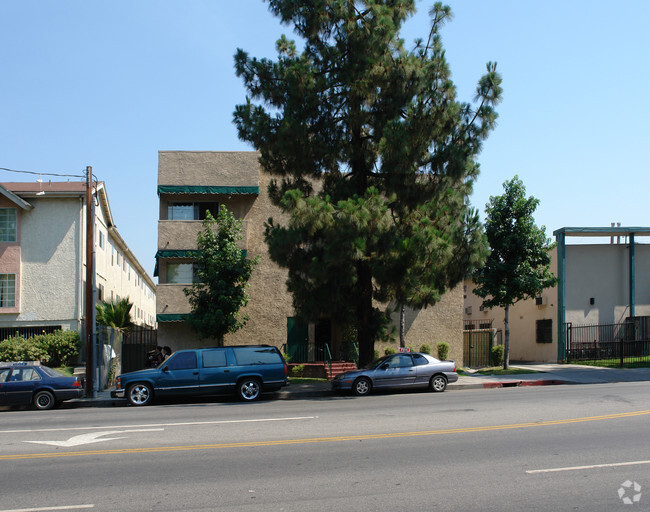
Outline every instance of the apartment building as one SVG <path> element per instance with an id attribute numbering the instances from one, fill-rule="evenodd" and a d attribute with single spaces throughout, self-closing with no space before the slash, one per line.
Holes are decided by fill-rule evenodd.
<path id="1" fill-rule="evenodd" d="M 0 184 L 0 333 L 7 335 L 17 332 L 50 332 L 57 329 L 80 330 L 85 312 L 86 245 L 86 182 L 12 182 Z M 155 327 L 155 284 L 126 244 L 115 227 L 104 182 L 95 183 L 92 193 L 95 214 L 94 241 L 97 301 L 128 297 L 133 304 L 132 317 L 135 324 Z"/>
<path id="2" fill-rule="evenodd" d="M 250 318 L 246 326 L 236 333 L 225 335 L 225 344 L 264 343 L 287 349 L 294 354 L 303 353 L 302 360 L 322 360 L 319 351 L 324 342 L 329 344 L 336 358 L 340 340 L 336 324 L 329 319 L 316 319 L 306 325 L 295 318 L 290 294 L 286 290 L 287 271 L 271 261 L 263 237 L 265 221 L 272 216 L 277 221 L 287 220 L 266 194 L 271 177 L 260 166 L 257 152 L 169 151 L 159 151 L 158 192 L 160 202 L 156 274 L 159 279 L 157 293 L 158 343 L 175 349 L 191 348 L 215 344 L 215 339 L 199 340 L 184 320 L 191 309 L 183 290 L 191 285 L 193 278 L 191 251 L 197 250 L 197 235 L 201 229 L 206 210 L 213 212 L 222 204 L 242 220 L 244 236 L 240 246 L 248 257 L 261 257 L 250 281 L 250 300 L 244 311 Z M 450 357 L 462 361 L 462 285 L 444 295 L 441 302 L 434 307 L 416 311 L 408 310 L 406 316 L 406 345 L 417 349 L 425 343 L 434 348 L 439 340 L 451 343 Z M 393 316 L 395 325 L 399 325 L 399 314 Z M 385 345 L 377 344 L 376 348 L 382 352 Z M 297 355 L 292 361 L 300 362 Z"/>

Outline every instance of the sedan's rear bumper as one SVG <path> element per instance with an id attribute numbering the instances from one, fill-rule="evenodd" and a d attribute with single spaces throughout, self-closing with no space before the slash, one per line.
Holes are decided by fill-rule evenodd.
<path id="1" fill-rule="evenodd" d="M 458 374 L 455 372 L 445 372 L 445 376 L 447 377 L 448 383 L 450 383 L 457 382 L 459 377 L 458 378 Z"/>

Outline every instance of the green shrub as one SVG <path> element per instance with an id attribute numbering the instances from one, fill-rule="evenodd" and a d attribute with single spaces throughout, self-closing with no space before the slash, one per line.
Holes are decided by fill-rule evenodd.
<path id="1" fill-rule="evenodd" d="M 491 348 L 491 358 L 493 366 L 500 366 L 503 364 L 504 348 L 502 345 L 498 345 Z"/>
<path id="2" fill-rule="evenodd" d="M 389 355 L 397 353 L 396 349 L 392 347 L 386 347 L 384 353 L 386 354 L 384 355 Z"/>
<path id="3" fill-rule="evenodd" d="M 441 360 L 446 360 L 448 357 L 450 347 L 448 343 L 446 342 L 438 342 L 437 344 L 438 358 Z"/>
<path id="4" fill-rule="evenodd" d="M 79 333 L 77 331 L 69 330 L 64 331 L 58 330 L 51 334 L 44 335 L 45 339 L 45 347 L 50 357 L 49 364 L 56 367 L 61 366 L 71 366 L 76 365 L 81 345 Z"/>
<path id="5" fill-rule="evenodd" d="M 39 361 L 43 363 L 49 363 L 49 356 L 47 351 L 40 340 L 34 338 L 26 339 L 21 336 L 13 336 L 0 341 L 0 361 Z"/>
<path id="6" fill-rule="evenodd" d="M 381 356 L 380 357 L 380 353 L 376 348 L 374 351 L 374 360 L 376 360 L 380 358 Z"/>
<path id="7" fill-rule="evenodd" d="M 431 354 L 431 349 L 430 345 L 426 344 L 423 344 L 420 348 L 420 352 L 426 354 Z"/>
<path id="8" fill-rule="evenodd" d="M 305 369 L 305 365 L 303 364 L 297 364 L 292 367 L 292 375 L 295 377 L 302 377 Z"/>

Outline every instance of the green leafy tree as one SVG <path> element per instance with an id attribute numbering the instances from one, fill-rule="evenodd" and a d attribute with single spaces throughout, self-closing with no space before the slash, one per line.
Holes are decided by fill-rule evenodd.
<path id="1" fill-rule="evenodd" d="M 270 198 L 290 219 L 283 225 L 270 218 L 264 231 L 271 258 L 289 271 L 288 285 L 296 313 L 307 320 L 326 316 L 357 330 L 361 365 L 372 361 L 375 341 L 386 332 L 388 313 L 376 307 L 377 301 L 424 307 L 435 303 L 446 289 L 459 283 L 481 247 L 480 225 L 466 221 L 471 219 L 467 199 L 479 170 L 475 158 L 496 119 L 495 106 L 501 98 L 500 78 L 493 63 L 479 81 L 475 105 L 458 102 L 438 30 L 451 16 L 450 8 L 437 3 L 431 11 L 432 25 L 428 36 L 407 49 L 399 34 L 403 22 L 416 11 L 414 0 L 323 0 L 317 1 L 269 0 L 270 10 L 293 29 L 303 41 L 302 51 L 284 35 L 277 41 L 278 61 L 253 58 L 240 49 L 235 56 L 235 68 L 250 93 L 246 103 L 236 107 L 234 118 L 241 139 L 251 142 L 260 153 L 261 166 L 275 177 L 269 187 Z"/>
<path id="2" fill-rule="evenodd" d="M 96 305 L 96 322 L 100 325 L 111 327 L 123 333 L 127 333 L 130 329 L 132 325 L 132 321 L 130 312 L 133 306 L 128 297 L 115 301 L 103 301 Z"/>
<path id="3" fill-rule="evenodd" d="M 505 331 L 503 361 L 504 369 L 508 369 L 510 340 L 509 319 L 509 308 L 518 301 L 538 296 L 546 288 L 556 286 L 557 278 L 550 272 L 552 241 L 546 237 L 544 226 L 538 228 L 532 216 L 540 201 L 532 196 L 527 198 L 525 186 L 517 175 L 511 180 L 503 184 L 505 194 L 498 196 L 491 196 L 486 208 L 487 219 L 485 229 L 490 251 L 484 266 L 474 272 L 473 280 L 478 285 L 473 292 L 480 297 L 484 298 L 483 305 L 487 307 L 501 307 L 505 309 Z"/>
<path id="4" fill-rule="evenodd" d="M 248 319 L 247 315 L 241 314 L 240 310 L 248 303 L 249 298 L 247 290 L 250 277 L 259 258 L 247 259 L 238 244 L 242 237 L 241 221 L 237 219 L 222 205 L 215 219 L 210 212 L 207 212 L 202 231 L 197 235 L 198 255 L 195 262 L 195 282 L 191 288 L 184 289 L 192 309 L 187 321 L 200 338 L 215 338 L 219 346 L 223 345 L 224 334 L 235 332 L 244 326 Z"/>

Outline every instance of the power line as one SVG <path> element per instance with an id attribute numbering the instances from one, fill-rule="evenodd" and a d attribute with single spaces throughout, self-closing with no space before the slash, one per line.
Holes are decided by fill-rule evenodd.
<path id="1" fill-rule="evenodd" d="M 69 177 L 83 178 L 87 177 L 85 175 L 69 174 L 65 174 L 51 173 L 31 171 L 17 170 L 1 167 L 0 166 L 0 170 L 11 172 L 43 176 Z"/>

